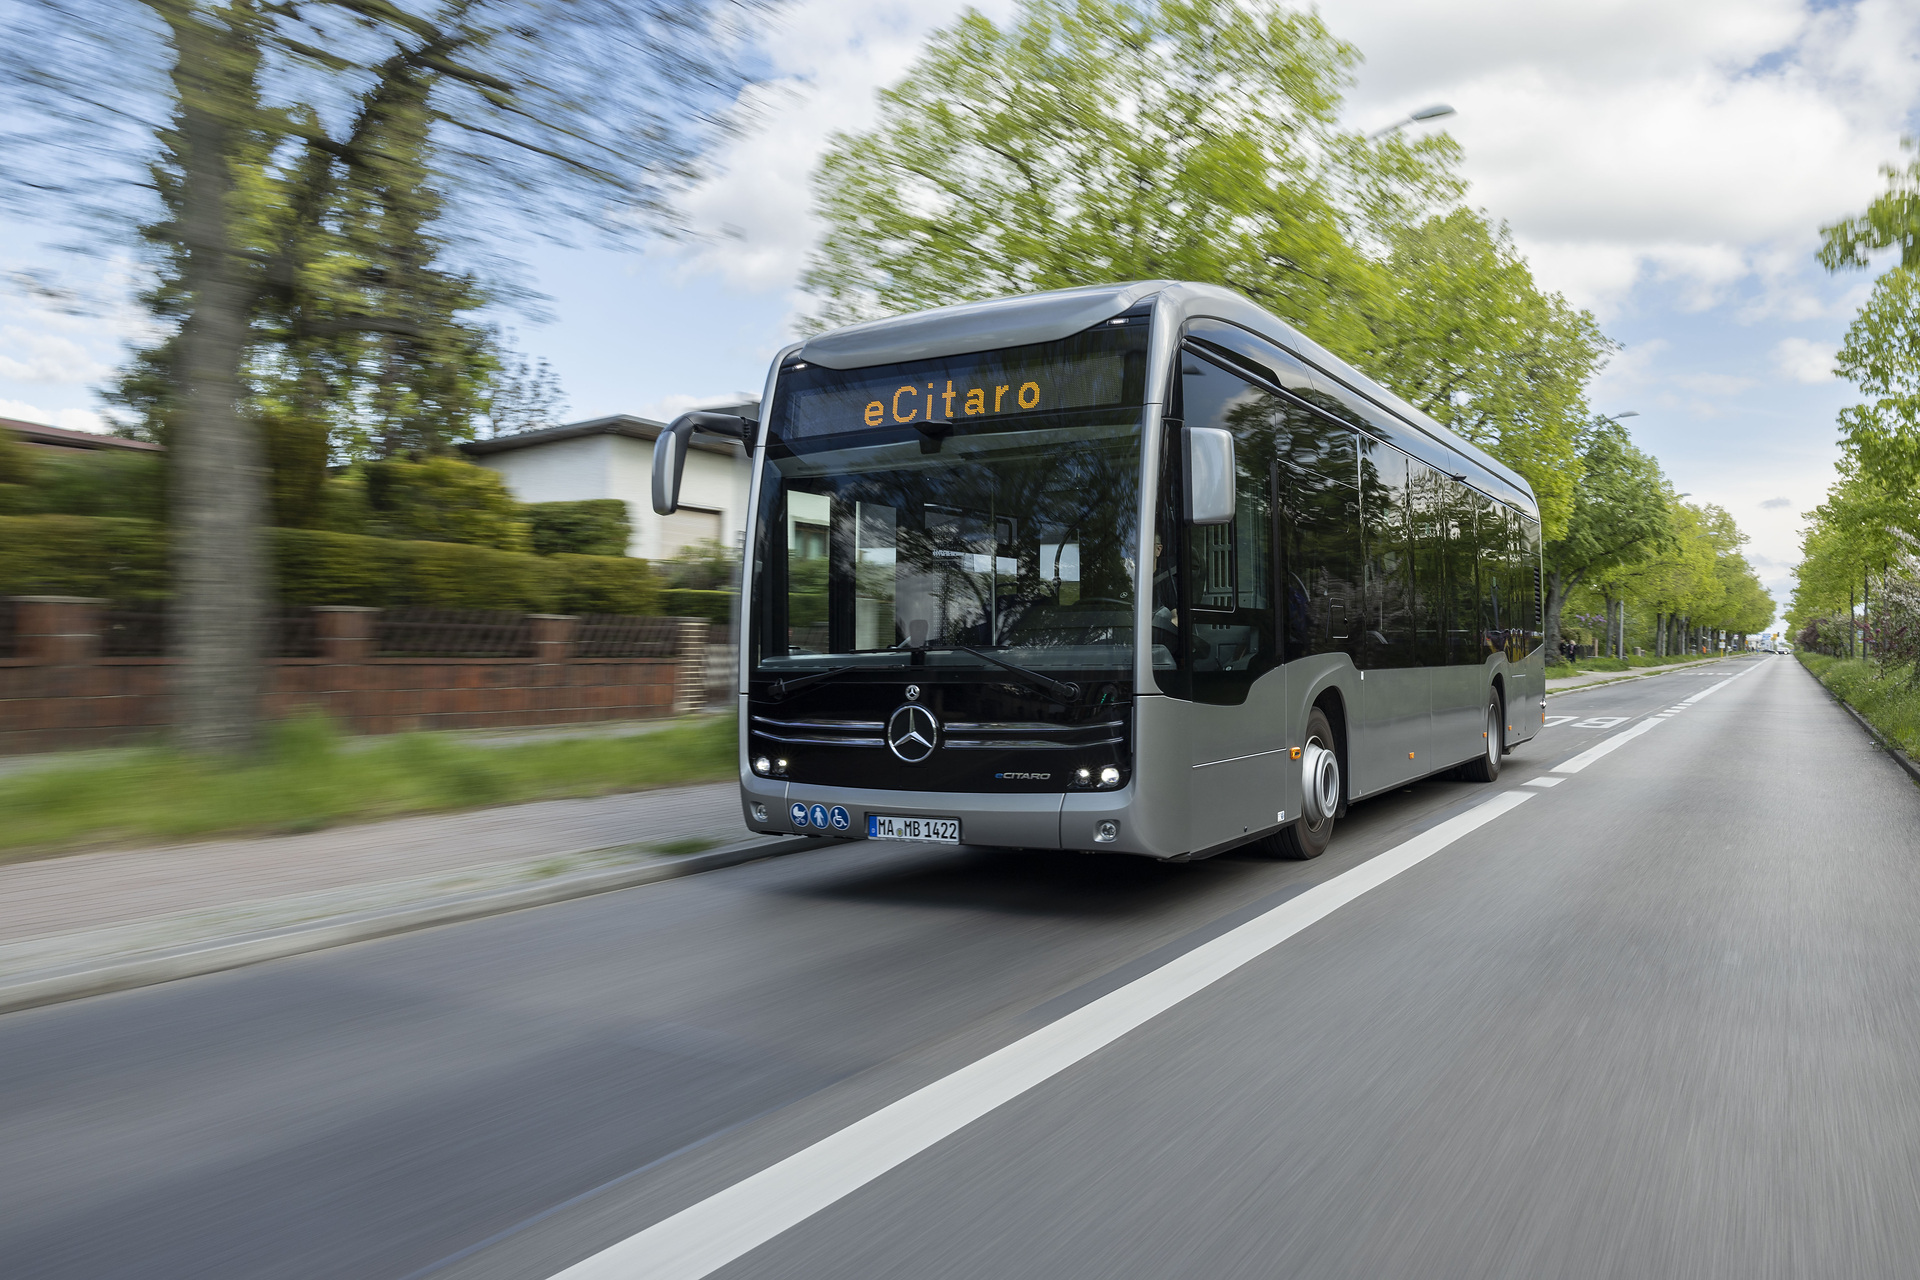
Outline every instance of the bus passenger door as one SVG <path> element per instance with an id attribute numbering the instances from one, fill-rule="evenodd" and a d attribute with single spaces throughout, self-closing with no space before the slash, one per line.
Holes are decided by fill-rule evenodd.
<path id="1" fill-rule="evenodd" d="M 1286 674 L 1282 669 L 1276 606 L 1274 435 L 1285 411 L 1280 399 L 1209 359 L 1190 354 L 1182 359 L 1182 398 L 1187 426 L 1227 428 L 1235 437 L 1236 499 L 1233 521 L 1218 525 L 1187 525 L 1184 535 L 1185 664 L 1189 689 L 1191 764 L 1188 781 L 1191 849 L 1208 849 L 1273 828 L 1289 803 L 1283 771 L 1286 760 Z"/>

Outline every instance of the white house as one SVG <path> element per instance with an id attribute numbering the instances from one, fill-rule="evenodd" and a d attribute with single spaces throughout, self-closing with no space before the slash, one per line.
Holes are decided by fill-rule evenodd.
<path id="1" fill-rule="evenodd" d="M 666 424 L 628 415 L 615 416 L 461 445 L 462 451 L 477 463 L 500 473 L 513 496 L 523 503 L 615 498 L 626 502 L 633 533 L 627 554 L 648 559 L 668 559 L 690 544 L 711 539 L 735 549 L 743 543 L 748 491 L 748 458 L 742 447 L 734 442 L 696 434 L 686 459 L 679 511 L 668 517 L 657 516 L 651 505 L 652 444 Z M 757 403 L 728 406 L 723 411 L 757 417 Z"/>

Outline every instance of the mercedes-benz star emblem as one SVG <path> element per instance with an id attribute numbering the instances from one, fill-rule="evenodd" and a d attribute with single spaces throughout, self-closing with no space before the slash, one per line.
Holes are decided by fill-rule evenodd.
<path id="1" fill-rule="evenodd" d="M 927 707 L 916 703 L 908 703 L 897 709 L 888 720 L 886 731 L 887 745 L 896 757 L 908 764 L 924 763 L 932 754 L 938 743 L 941 723 Z"/>
<path id="2" fill-rule="evenodd" d="M 909 684 L 905 690 L 905 696 L 909 702 L 918 701 L 921 691 L 920 687 L 916 684 Z"/>

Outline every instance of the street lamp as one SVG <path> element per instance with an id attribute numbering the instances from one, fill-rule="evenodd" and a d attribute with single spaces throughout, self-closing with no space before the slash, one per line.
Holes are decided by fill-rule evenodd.
<path id="1" fill-rule="evenodd" d="M 1409 124 L 1454 115 L 1456 110 L 1447 104 L 1434 104 L 1415 111 L 1403 118 L 1368 135 L 1369 142 L 1398 131 Z"/>

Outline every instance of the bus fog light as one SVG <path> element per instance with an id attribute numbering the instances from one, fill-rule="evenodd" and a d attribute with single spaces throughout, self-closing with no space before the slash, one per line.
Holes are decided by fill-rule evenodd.
<path id="1" fill-rule="evenodd" d="M 750 812 L 754 821 L 763 823 L 768 821 L 768 811 L 766 805 L 755 802 L 750 807 Z"/>
<path id="2" fill-rule="evenodd" d="M 1091 785 L 1092 777 L 1092 773 L 1090 769 L 1083 767 L 1076 770 L 1074 779 L 1077 784 L 1082 786 Z"/>
<path id="3" fill-rule="evenodd" d="M 1109 820 L 1103 820 L 1096 825 L 1094 838 L 1097 843 L 1111 843 L 1117 840 L 1120 832 L 1120 826 L 1117 821 Z"/>
<path id="4" fill-rule="evenodd" d="M 753 764 L 753 768 L 756 773 L 765 776 L 772 772 L 772 763 L 766 756 L 755 757 Z"/>
<path id="5" fill-rule="evenodd" d="M 1113 787 L 1119 785 L 1120 779 L 1120 772 L 1115 766 L 1106 766 L 1101 769 L 1099 777 L 1101 787 Z"/>

